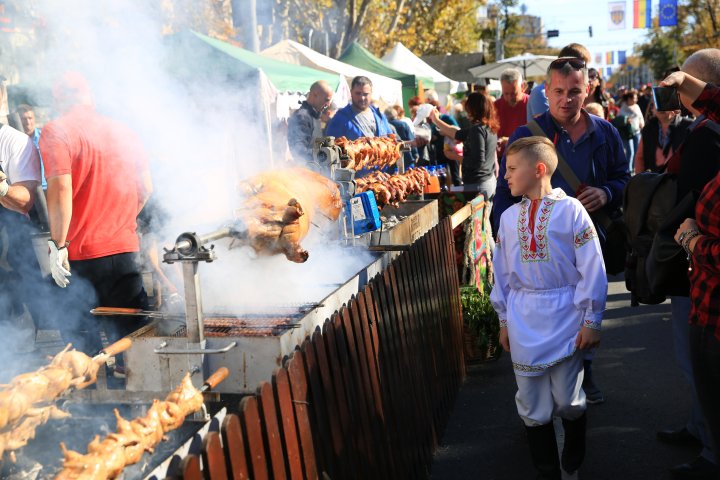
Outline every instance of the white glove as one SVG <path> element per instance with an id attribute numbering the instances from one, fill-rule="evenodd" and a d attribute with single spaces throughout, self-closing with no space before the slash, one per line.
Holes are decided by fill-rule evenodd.
<path id="1" fill-rule="evenodd" d="M 0 172 L 0 197 L 5 197 L 7 194 L 9 190 L 9 185 L 7 181 L 7 176 L 2 172 Z"/>
<path id="2" fill-rule="evenodd" d="M 53 240 L 48 240 L 50 263 L 52 276 L 55 282 L 59 287 L 64 288 L 70 283 L 67 277 L 71 276 L 68 255 L 68 251 L 66 246 L 59 248 Z"/>

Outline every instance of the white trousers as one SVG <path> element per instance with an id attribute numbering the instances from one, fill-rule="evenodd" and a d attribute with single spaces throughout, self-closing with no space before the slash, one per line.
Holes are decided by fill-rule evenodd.
<path id="1" fill-rule="evenodd" d="M 541 376 L 525 376 L 515 375 L 518 389 L 515 399 L 518 413 L 526 426 L 539 426 L 551 423 L 553 415 L 569 420 L 574 420 L 580 417 L 586 409 L 586 397 L 582 388 L 583 374 L 583 351 L 578 350 L 572 357 L 548 369 Z"/>

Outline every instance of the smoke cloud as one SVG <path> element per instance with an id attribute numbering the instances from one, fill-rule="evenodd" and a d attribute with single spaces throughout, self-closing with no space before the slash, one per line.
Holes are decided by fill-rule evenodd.
<path id="1" fill-rule="evenodd" d="M 65 71 L 78 71 L 86 77 L 93 90 L 97 111 L 124 123 L 140 135 L 149 154 L 154 187 L 154 198 L 167 215 L 167 220 L 154 234 L 161 246 L 171 246 L 180 233 L 190 230 L 202 234 L 228 224 L 239 201 L 236 185 L 238 180 L 271 168 L 270 151 L 256 77 L 240 78 L 232 67 L 207 54 L 207 46 L 187 31 L 173 38 L 163 35 L 164 13 L 159 5 L 164 2 L 71 0 L 63 2 L 43 0 L 37 2 L 38 15 L 44 24 L 34 62 L 41 67 L 37 73 L 48 87 Z M 200 266 L 203 287 L 203 299 L 206 310 L 247 312 L 263 306 L 318 302 L 371 260 L 371 255 L 364 251 L 351 254 L 338 246 L 332 236 L 313 227 L 314 231 L 302 244 L 311 254 L 305 264 L 294 264 L 282 256 L 258 257 L 248 248 L 227 249 L 227 241 L 217 241 L 218 261 Z M 178 266 L 165 266 L 168 275 L 182 293 L 182 281 Z M 25 65 L 20 71 L 34 71 L 34 65 Z M 273 145 L 275 150 L 284 150 L 284 145 Z"/>

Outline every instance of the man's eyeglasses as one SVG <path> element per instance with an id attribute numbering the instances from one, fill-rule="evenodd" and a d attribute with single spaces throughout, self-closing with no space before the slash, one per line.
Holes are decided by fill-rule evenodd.
<path id="1" fill-rule="evenodd" d="M 562 69 L 565 65 L 569 64 L 572 68 L 576 70 L 580 70 L 586 68 L 586 63 L 583 59 L 575 57 L 560 57 L 550 63 L 548 70 L 557 70 Z"/>

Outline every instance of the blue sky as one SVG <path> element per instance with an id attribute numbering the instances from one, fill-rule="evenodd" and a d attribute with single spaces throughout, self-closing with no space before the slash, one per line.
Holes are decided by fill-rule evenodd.
<path id="1" fill-rule="evenodd" d="M 626 30 L 608 31 L 609 17 L 608 0 L 520 0 L 520 5 L 526 4 L 528 15 L 540 16 L 543 20 L 545 30 L 559 30 L 561 36 L 549 39 L 549 45 L 558 48 L 572 42 L 577 42 L 587 46 L 593 55 L 594 63 L 596 53 L 603 53 L 610 51 L 626 50 L 628 55 L 632 54 L 633 45 L 644 43 L 648 29 L 632 29 L 633 18 L 632 13 L 633 4 L 632 0 L 626 0 Z M 654 18 L 657 14 L 658 0 L 654 0 L 652 5 Z M 588 28 L 591 24 L 593 28 L 593 38 L 588 37 Z"/>

